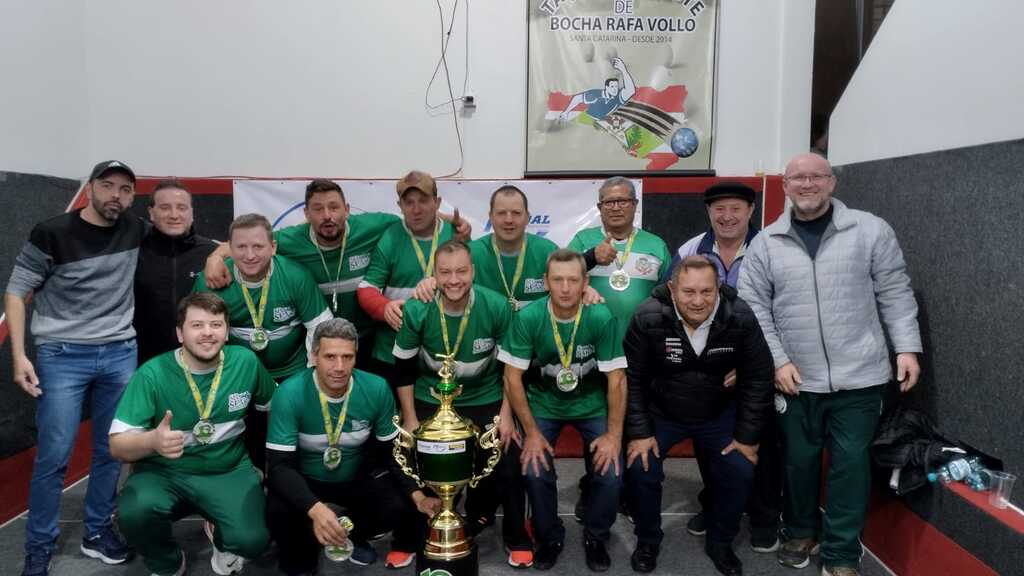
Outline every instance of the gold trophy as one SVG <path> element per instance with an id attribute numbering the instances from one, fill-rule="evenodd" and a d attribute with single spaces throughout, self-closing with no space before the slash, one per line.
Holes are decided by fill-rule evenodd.
<path id="1" fill-rule="evenodd" d="M 403 471 L 421 487 L 426 486 L 433 490 L 442 501 L 442 510 L 428 520 L 429 533 L 423 550 L 417 554 L 417 574 L 449 574 L 453 576 L 476 576 L 478 572 L 477 549 L 470 536 L 466 535 L 465 520 L 453 509 L 455 497 L 464 486 L 476 487 L 479 481 L 492 473 L 501 456 L 500 440 L 498 436 L 499 415 L 494 417 L 491 429 L 484 432 L 470 420 L 459 416 L 452 407 L 453 400 L 461 393 L 462 387 L 455 382 L 455 365 L 454 354 L 436 354 L 443 362 L 438 374 L 442 380 L 431 393 L 441 401 L 437 412 L 411 433 L 398 426 L 399 433 L 392 454 Z M 475 474 L 478 454 L 480 458 L 487 456 L 481 474 Z M 394 416 L 395 425 L 399 425 L 399 416 Z"/>

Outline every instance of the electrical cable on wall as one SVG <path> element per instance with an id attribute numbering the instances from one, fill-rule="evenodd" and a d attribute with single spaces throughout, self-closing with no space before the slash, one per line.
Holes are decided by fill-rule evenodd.
<path id="1" fill-rule="evenodd" d="M 445 30 L 444 15 L 440 0 L 436 0 L 439 16 L 441 36 L 441 54 L 425 93 L 424 105 L 429 115 L 446 107 L 450 107 L 459 148 L 459 165 L 457 170 L 449 174 L 438 176 L 440 179 L 460 175 L 464 165 L 464 147 L 455 103 L 462 101 L 464 97 L 455 98 L 452 86 L 447 60 L 447 50 L 450 36 L 454 26 L 459 0 L 454 1 L 449 26 Z M 433 106 L 429 102 L 429 95 L 430 89 L 439 71 L 443 67 L 450 100 Z M 465 12 L 466 24 L 465 68 L 463 90 L 464 95 L 468 80 L 469 64 L 469 23 L 468 4 L 467 0 L 464 8 Z"/>

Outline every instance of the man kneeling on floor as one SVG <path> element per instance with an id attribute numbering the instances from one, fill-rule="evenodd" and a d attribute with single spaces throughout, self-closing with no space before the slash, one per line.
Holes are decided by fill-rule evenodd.
<path id="1" fill-rule="evenodd" d="M 712 502 L 706 513 L 708 521 L 706 551 L 718 571 L 729 576 L 742 574 L 742 566 L 732 549 L 753 478 L 760 432 L 769 413 L 773 382 L 772 358 L 755 315 L 730 286 L 719 283 L 717 268 L 704 256 L 688 256 L 677 265 L 668 284 L 660 286 L 638 307 L 623 342 L 627 362 L 628 398 L 625 429 L 627 440 L 627 496 L 638 542 L 631 560 L 635 572 L 653 572 L 663 534 L 661 527 L 661 509 L 663 473 L 662 458 L 674 444 L 691 437 L 698 453 L 709 465 Z M 735 393 L 725 382 L 735 370 Z"/>
<path id="2" fill-rule="evenodd" d="M 440 511 L 441 500 L 427 496 L 399 469 L 391 456 L 392 440 L 399 434 L 393 420 L 396 410 L 390 386 L 383 378 L 355 368 L 359 332 L 350 321 L 337 318 L 320 323 L 314 331 L 311 349 L 314 365 L 283 382 L 274 397 L 267 438 L 268 488 L 267 522 L 278 545 L 280 570 L 289 575 L 317 574 L 320 546 L 351 548 L 350 561 L 360 565 L 372 564 L 377 556 L 367 537 L 394 527 L 392 547 L 385 564 L 391 569 L 409 565 L 422 545 L 424 525 L 419 513 L 431 516 Z M 352 521 L 351 533 L 339 521 L 340 509 Z"/>
<path id="3" fill-rule="evenodd" d="M 119 503 L 121 531 L 144 558 L 147 568 L 156 575 L 185 574 L 185 555 L 172 537 L 172 522 L 191 514 L 199 514 L 214 525 L 212 571 L 223 576 L 241 571 L 244 557 L 257 557 L 266 547 L 269 536 L 263 519 L 265 500 L 258 476 L 250 460 L 243 441 L 244 417 L 250 405 L 264 411 L 274 393 L 275 383 L 252 351 L 238 346 L 225 346 L 228 332 L 227 309 L 223 299 L 211 293 L 194 293 L 181 300 L 177 312 L 177 336 L 183 347 L 157 356 L 144 364 L 132 377 L 119 403 L 110 431 L 110 450 L 115 459 L 136 464 L 121 493 Z"/>

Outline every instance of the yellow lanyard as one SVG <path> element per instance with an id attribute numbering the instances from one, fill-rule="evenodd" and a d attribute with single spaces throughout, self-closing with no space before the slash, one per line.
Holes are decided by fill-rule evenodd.
<path id="1" fill-rule="evenodd" d="M 315 368 L 312 375 L 319 398 L 328 446 L 332 447 L 338 444 L 342 433 L 342 429 L 345 421 L 350 400 L 353 394 L 354 386 L 354 378 L 350 378 L 349 387 L 338 418 L 336 426 L 332 425 L 332 420 L 329 413 L 329 407 L 327 398 L 319 386 Z"/>
<path id="2" fill-rule="evenodd" d="M 549 315 L 554 339 L 561 364 L 566 369 L 570 368 L 575 343 L 575 339 L 580 322 L 583 306 L 580 302 L 575 318 L 568 349 L 564 348 L 554 313 L 552 308 L 549 307 Z"/>
<path id="3" fill-rule="evenodd" d="M 345 230 L 339 252 L 338 263 L 334 277 L 332 278 L 328 269 L 324 253 L 316 239 L 315 232 L 310 225 L 310 238 L 317 250 L 319 256 L 326 276 L 329 282 L 336 284 L 340 281 L 343 260 L 350 228 L 346 219 L 345 226 Z M 332 286 L 332 312 L 337 313 L 337 286 Z"/>
<path id="4" fill-rule="evenodd" d="M 472 291 L 459 324 L 457 336 L 454 348 L 450 348 L 446 317 L 443 304 L 443 296 L 438 296 L 436 300 L 438 308 L 443 342 L 446 355 L 454 360 L 457 353 L 461 345 L 468 323 L 474 298 Z"/>
<path id="5" fill-rule="evenodd" d="M 500 278 L 507 294 L 510 300 L 515 300 L 514 294 L 515 290 L 519 284 L 523 271 L 527 244 L 527 237 L 525 233 L 520 247 L 513 278 L 511 284 L 511 288 L 505 277 L 505 273 L 503 268 L 502 257 L 495 238 L 492 233 L 491 243 L 497 263 Z"/>
<path id="6" fill-rule="evenodd" d="M 432 276 L 436 250 L 442 226 L 440 219 L 436 217 L 435 229 L 429 255 L 429 260 L 426 259 L 416 237 L 412 233 L 407 226 L 405 228 L 411 241 L 418 260 L 425 277 Z"/>
<path id="7" fill-rule="evenodd" d="M 634 228 L 628 239 L 627 244 L 624 250 L 621 254 L 617 254 L 615 260 L 616 269 L 620 270 L 624 267 L 628 260 L 635 239 L 637 234 L 637 229 Z"/>
<path id="8" fill-rule="evenodd" d="M 251 296 L 246 286 L 236 265 L 234 268 L 235 276 L 243 295 L 244 300 L 251 318 L 254 328 L 262 328 L 263 321 L 267 304 L 270 285 L 273 268 L 272 262 L 264 279 L 260 294 L 260 299 L 258 312 Z"/>
<path id="9" fill-rule="evenodd" d="M 184 358 L 185 352 L 183 348 L 178 362 L 184 373 L 185 378 L 189 386 L 198 411 L 200 420 L 208 420 L 210 416 L 222 376 L 224 364 L 224 354 L 222 350 L 218 357 L 218 365 L 214 375 L 213 380 L 209 389 L 205 406 L 198 387 Z"/>

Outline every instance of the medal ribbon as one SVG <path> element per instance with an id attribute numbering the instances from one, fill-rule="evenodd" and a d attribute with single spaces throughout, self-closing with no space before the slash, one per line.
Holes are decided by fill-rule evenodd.
<path id="1" fill-rule="evenodd" d="M 615 258 L 615 263 L 617 270 L 622 270 L 622 269 L 628 260 L 638 229 L 634 228 L 629 237 L 625 249 L 621 254 L 617 254 Z"/>
<path id="2" fill-rule="evenodd" d="M 446 317 L 443 304 L 443 296 L 438 296 L 436 300 L 438 306 L 442 337 L 446 355 L 450 356 L 454 361 L 454 357 L 461 345 L 468 323 L 474 298 L 472 292 L 470 292 L 470 297 L 459 324 L 457 336 L 454 348 L 450 348 Z"/>
<path id="3" fill-rule="evenodd" d="M 322 264 L 325 273 L 329 281 L 336 284 L 340 281 L 343 260 L 350 228 L 346 219 L 345 226 L 345 230 L 340 247 L 337 269 L 333 278 L 332 278 L 327 265 L 323 250 L 320 246 L 316 239 L 315 232 L 311 226 L 309 232 L 310 238 L 316 248 Z M 332 312 L 337 313 L 337 286 L 332 289 Z"/>
<path id="4" fill-rule="evenodd" d="M 418 260 L 425 277 L 432 276 L 436 250 L 442 226 L 440 219 L 436 217 L 435 229 L 429 255 L 429 260 L 426 259 L 420 246 L 417 239 L 404 223 L 403 224 L 411 241 Z"/>
<path id="5" fill-rule="evenodd" d="M 184 358 L 184 349 L 182 349 L 182 353 L 178 358 L 178 362 L 184 373 L 185 378 L 189 386 L 201 420 L 208 420 L 212 411 L 213 406 L 220 383 L 224 365 L 224 354 L 222 350 L 218 357 L 218 365 L 210 387 L 205 405 L 202 399 L 201 394 L 189 368 Z"/>
<path id="6" fill-rule="evenodd" d="M 510 300 L 515 300 L 514 292 L 520 281 L 524 267 L 527 239 L 526 233 L 524 233 L 518 256 L 514 273 L 510 288 L 509 284 L 506 280 L 502 260 L 502 256 L 500 252 L 495 238 L 493 234 L 491 240 L 492 248 L 494 252 L 501 280 L 507 294 Z"/>
<path id="7" fill-rule="evenodd" d="M 245 303 L 253 323 L 253 328 L 262 328 L 263 321 L 268 300 L 268 296 L 273 268 L 272 262 L 270 267 L 262 285 L 258 312 L 246 285 L 243 281 L 236 265 L 234 269 L 236 279 L 241 289 Z"/>
<path id="8" fill-rule="evenodd" d="M 332 421 L 329 411 L 329 404 L 326 396 L 321 389 L 318 382 L 315 370 L 313 371 L 313 381 L 318 393 L 328 445 L 330 447 L 336 446 L 340 440 L 342 430 L 347 414 L 349 404 L 354 388 L 354 378 L 350 378 L 349 388 L 335 427 L 332 423 Z"/>
<path id="9" fill-rule="evenodd" d="M 582 303 L 578 304 L 578 309 L 575 318 L 568 349 L 564 348 L 563 344 L 553 310 L 550 307 L 549 301 L 549 315 L 554 339 L 559 356 L 560 361 L 564 369 L 570 369 L 572 357 L 574 350 L 575 340 L 581 317 L 583 307 Z"/>

